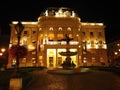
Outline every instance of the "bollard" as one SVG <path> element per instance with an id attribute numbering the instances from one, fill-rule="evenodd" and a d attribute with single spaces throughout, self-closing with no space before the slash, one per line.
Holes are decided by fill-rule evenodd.
<path id="1" fill-rule="evenodd" d="M 22 78 L 12 78 L 10 79 L 9 90 L 21 90 L 22 88 Z"/>

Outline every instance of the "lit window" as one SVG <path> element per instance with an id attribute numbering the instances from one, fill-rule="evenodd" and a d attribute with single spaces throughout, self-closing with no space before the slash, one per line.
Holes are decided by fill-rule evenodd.
<path id="1" fill-rule="evenodd" d="M 23 44 L 26 45 L 27 45 L 27 39 L 23 39 Z"/>
<path id="2" fill-rule="evenodd" d="M 94 41 L 91 41 L 91 47 L 94 47 Z"/>
<path id="3" fill-rule="evenodd" d="M 53 27 L 50 27 L 49 30 L 52 31 L 53 31 Z"/>
<path id="4" fill-rule="evenodd" d="M 35 50 L 33 53 L 32 51 L 32 54 L 36 54 Z"/>
<path id="5" fill-rule="evenodd" d="M 43 28 L 39 28 L 39 31 L 43 30 L 41 29 Z"/>
<path id="6" fill-rule="evenodd" d="M 26 58 L 23 58 L 22 62 L 25 63 L 26 62 Z"/>
<path id="7" fill-rule="evenodd" d="M 71 28 L 69 27 L 66 29 L 69 31 L 71 31 Z"/>
<path id="8" fill-rule="evenodd" d="M 36 40 L 32 40 L 32 43 L 35 44 L 36 42 Z"/>
<path id="9" fill-rule="evenodd" d="M 41 56 L 39 56 L 39 59 L 42 60 L 44 58 Z"/>
<path id="10" fill-rule="evenodd" d="M 58 41 L 59 40 L 60 40 L 64 37 L 63 34 L 57 34 Z"/>
<path id="11" fill-rule="evenodd" d="M 49 40 L 53 40 L 54 38 L 54 34 L 49 34 L 48 37 Z"/>
<path id="12" fill-rule="evenodd" d="M 36 58 L 32 58 L 32 63 L 36 63 Z"/>
<path id="13" fill-rule="evenodd" d="M 78 28 L 78 31 L 80 31 L 80 28 Z"/>
<path id="14" fill-rule="evenodd" d="M 87 44 L 87 47 L 88 49 L 91 48 L 91 45 L 89 41 Z"/>
<path id="15" fill-rule="evenodd" d="M 58 30 L 62 30 L 62 26 L 61 28 L 60 26 Z"/>
<path id="16" fill-rule="evenodd" d="M 69 38 L 73 38 L 72 34 L 69 34 Z"/>

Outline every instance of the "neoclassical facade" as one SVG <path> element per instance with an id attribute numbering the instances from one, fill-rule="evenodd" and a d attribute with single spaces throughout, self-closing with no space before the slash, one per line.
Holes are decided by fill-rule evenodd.
<path id="1" fill-rule="evenodd" d="M 73 56 L 71 56 L 71 60 L 76 64 L 76 67 L 83 66 L 83 65 L 90 66 L 96 66 L 107 65 L 108 63 L 107 54 L 106 49 L 107 51 L 105 36 L 105 25 L 102 23 L 82 22 L 80 17 L 74 11 L 70 9 L 65 7 L 55 8 L 51 7 L 53 8 L 48 8 L 43 12 L 41 14 L 38 18 L 38 21 L 31 22 L 29 21 L 23 21 L 21 22 L 24 27 L 24 29 L 21 35 L 20 44 L 26 46 L 28 49 L 28 53 L 26 57 L 20 59 L 20 67 L 35 66 L 44 66 L 48 68 L 53 67 L 60 67 L 61 65 L 64 61 L 66 57 L 67 56 L 61 56 L 59 53 L 63 51 L 66 51 L 66 47 L 69 47 L 69 50 L 75 52 L 73 51 L 77 52 L 77 54 Z M 15 25 L 19 22 L 13 21 L 10 25 L 11 29 L 10 46 L 14 44 L 17 44 L 17 33 L 15 29 Z M 16 64 L 16 59 L 11 57 L 9 54 L 8 67 L 11 67 Z M 74 38 L 69 43 L 69 45 L 67 45 L 66 41 L 62 41 L 64 40 L 66 33 L 70 38 Z"/>

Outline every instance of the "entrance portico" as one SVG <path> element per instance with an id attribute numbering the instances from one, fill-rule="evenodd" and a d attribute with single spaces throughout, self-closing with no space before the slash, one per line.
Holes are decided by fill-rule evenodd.
<path id="1" fill-rule="evenodd" d="M 51 68 L 60 67 L 63 62 L 65 61 L 66 57 L 67 56 L 61 56 L 59 53 L 59 52 L 66 51 L 66 49 L 49 49 L 45 50 L 47 51 L 46 58 L 47 56 L 47 68 Z M 75 63 L 77 67 L 78 65 L 78 55 L 74 55 L 76 56 L 71 56 L 71 61 Z M 69 50 L 76 51 L 76 49 L 75 49 L 71 49 Z"/>

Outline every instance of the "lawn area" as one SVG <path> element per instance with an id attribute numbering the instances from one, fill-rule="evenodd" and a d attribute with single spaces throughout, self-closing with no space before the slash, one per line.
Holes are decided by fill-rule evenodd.
<path id="1" fill-rule="evenodd" d="M 112 72 L 118 75 L 120 75 L 120 67 L 110 67 L 98 66 L 82 66 L 79 68 L 88 68 L 92 70 L 97 70 L 101 71 Z"/>
<path id="2" fill-rule="evenodd" d="M 23 68 L 19 68 L 19 72 L 22 78 L 22 87 L 24 88 L 32 79 L 31 72 L 35 70 L 42 70 L 46 67 L 21 67 Z M 0 90 L 9 90 L 9 86 L 10 80 L 12 77 L 14 73 L 14 69 L 10 68 L 12 69 L 8 69 L 0 71 Z"/>

